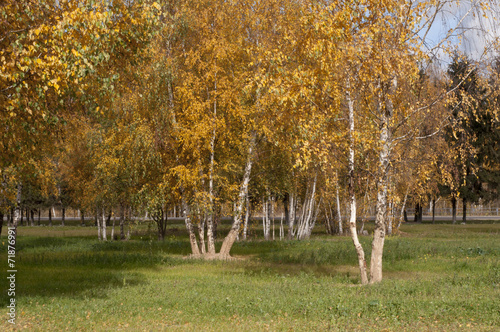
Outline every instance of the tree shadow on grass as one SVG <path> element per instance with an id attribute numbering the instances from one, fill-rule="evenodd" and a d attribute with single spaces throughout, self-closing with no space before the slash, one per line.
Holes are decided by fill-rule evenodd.
<path id="1" fill-rule="evenodd" d="M 108 290 L 112 289 L 139 285 L 145 283 L 145 279 L 141 274 L 128 271 L 122 271 L 102 269 L 90 269 L 87 267 L 75 268 L 59 267 L 25 267 L 17 273 L 17 284 L 18 290 L 16 295 L 19 297 L 42 297 L 97 298 L 104 298 L 108 296 Z"/>
<path id="2" fill-rule="evenodd" d="M 23 250 L 18 250 L 15 257 L 16 279 L 16 298 L 29 297 L 50 297 L 93 298 L 106 297 L 110 289 L 140 285 L 147 282 L 145 276 L 137 270 L 158 270 L 162 267 L 189 263 L 184 259 L 170 256 L 163 251 L 165 244 L 157 246 L 144 243 L 101 243 L 91 242 L 76 238 L 63 239 L 59 238 L 23 238 L 18 245 Z M 0 272 L 0 288 L 8 290 L 7 269 Z M 0 303 L 6 304 L 10 299 L 5 291 L 0 293 Z M 0 259 L 0 265 L 7 266 L 7 255 L 1 254 Z M 169 244 L 181 248 L 176 250 L 182 250 L 183 243 Z"/>

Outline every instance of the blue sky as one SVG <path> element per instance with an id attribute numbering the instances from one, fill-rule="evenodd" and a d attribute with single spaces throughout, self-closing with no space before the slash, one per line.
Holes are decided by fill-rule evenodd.
<path id="1" fill-rule="evenodd" d="M 441 0 L 444 5 L 441 11 L 436 17 L 426 37 L 425 46 L 427 51 L 432 51 L 442 64 L 446 64 L 449 60 L 449 56 L 444 49 L 447 47 L 451 48 L 456 47 L 474 60 L 484 60 L 489 58 L 496 53 L 491 51 L 493 42 L 500 37 L 500 0 L 487 0 L 489 8 L 485 10 L 479 7 L 480 0 L 450 0 Z M 453 33 L 444 43 L 443 41 L 451 30 Z M 424 34 L 423 30 L 420 34 L 422 38 Z M 429 13 L 428 17 L 434 14 Z"/>

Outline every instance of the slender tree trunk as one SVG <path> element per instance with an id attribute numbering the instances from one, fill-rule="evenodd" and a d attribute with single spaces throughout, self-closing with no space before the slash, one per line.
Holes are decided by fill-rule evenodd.
<path id="1" fill-rule="evenodd" d="M 407 191 L 406 191 L 403 203 L 401 209 L 399 220 L 397 228 L 398 232 L 399 231 L 402 221 L 405 217 L 406 213 L 406 204 L 408 195 L 409 187 L 408 187 Z M 405 221 L 407 221 L 406 219 Z"/>
<path id="2" fill-rule="evenodd" d="M 465 195 L 462 199 L 463 205 L 463 210 L 462 223 L 466 223 L 467 207 L 467 201 L 465 197 Z"/>
<path id="3" fill-rule="evenodd" d="M 113 215 L 113 220 L 112 225 L 111 236 L 110 240 L 113 241 L 114 241 L 115 227 L 116 217 L 117 216 Z"/>
<path id="4" fill-rule="evenodd" d="M 19 182 L 17 188 L 16 199 L 12 221 L 12 227 L 14 227 L 14 243 L 13 247 L 15 248 L 17 244 L 17 229 L 19 221 L 21 218 L 22 211 L 21 208 L 22 194 L 22 190 L 23 186 L 21 182 Z"/>
<path id="5" fill-rule="evenodd" d="M 283 199 L 284 217 L 285 224 L 289 225 L 289 194 L 287 193 L 285 193 L 285 195 Z"/>
<path id="6" fill-rule="evenodd" d="M 85 211 L 83 210 L 81 210 L 80 213 L 81 227 L 84 227 L 85 225 Z"/>
<path id="7" fill-rule="evenodd" d="M 270 202 L 271 204 L 271 211 L 272 229 L 272 236 L 273 242 L 275 239 L 275 222 L 274 205 L 274 200 L 272 197 Z"/>
<path id="8" fill-rule="evenodd" d="M 451 199 L 452 207 L 452 223 L 455 224 L 456 224 L 457 206 L 457 200 L 455 196 L 453 195 Z"/>
<path id="9" fill-rule="evenodd" d="M 283 223 L 284 215 L 283 212 L 280 220 L 280 230 L 279 228 L 280 241 L 283 240 L 284 234 L 284 230 Z M 285 205 L 286 207 L 286 204 Z"/>
<path id="10" fill-rule="evenodd" d="M 350 93 L 350 86 L 348 80 L 348 86 L 347 97 L 349 116 L 349 167 L 348 165 L 349 173 L 349 183 L 348 187 L 350 206 L 350 218 L 349 223 L 350 233 L 357 253 L 360 272 L 361 282 L 364 285 L 368 283 L 367 268 L 364 250 L 358 238 L 356 226 L 356 201 L 354 183 L 355 185 L 355 176 L 354 172 L 355 160 L 355 153 L 354 146 L 355 148 L 354 135 L 355 124 L 354 113 L 354 105 Z"/>
<path id="11" fill-rule="evenodd" d="M 94 221 L 94 225 L 97 226 L 98 226 L 99 215 L 100 213 L 99 214 L 99 209 L 97 206 L 95 210 Z"/>
<path id="12" fill-rule="evenodd" d="M 4 219 L 4 215 L 2 211 L 0 211 L 0 234 L 1 236 L 3 225 Z"/>
<path id="13" fill-rule="evenodd" d="M 393 201 L 390 201 L 388 205 L 389 205 L 389 216 L 385 219 L 387 219 L 387 234 L 390 235 L 392 234 L 393 215 Z"/>
<path id="14" fill-rule="evenodd" d="M 62 207 L 62 213 L 61 226 L 65 226 L 65 219 L 66 211 L 65 207 Z"/>
<path id="15" fill-rule="evenodd" d="M 207 241 L 209 244 L 211 240 L 213 244 L 214 242 L 213 234 L 209 234 L 208 228 L 208 224 L 211 222 L 207 222 L 208 217 L 206 213 L 206 212 L 201 215 L 200 216 L 200 222 L 198 226 L 198 235 L 200 242 L 199 247 L 200 245 L 201 254 L 205 254 L 207 250 L 206 251 L 205 236 L 205 226 L 207 226 Z M 214 247 L 214 253 L 215 251 L 215 245 Z M 210 211 L 207 212 L 210 214 Z"/>
<path id="16" fill-rule="evenodd" d="M 341 235 L 343 234 L 343 230 L 341 213 L 341 209 L 339 197 L 338 181 L 337 180 L 336 196 L 337 210 L 338 228 L 339 234 Z"/>
<path id="17" fill-rule="evenodd" d="M 267 201 L 265 197 L 264 196 L 262 201 L 263 209 L 263 218 L 262 220 L 263 224 L 263 228 L 264 238 L 267 242 L 269 239 L 269 233 L 270 235 L 269 228 L 269 209 L 268 198 Z"/>
<path id="18" fill-rule="evenodd" d="M 20 212 L 19 210 L 20 214 L 20 226 L 23 226 L 24 218 L 23 208 L 20 207 Z"/>
<path id="19" fill-rule="evenodd" d="M 125 239 L 124 227 L 125 217 L 125 208 L 124 204 L 121 204 L 120 207 L 120 239 L 123 240 Z"/>
<path id="20" fill-rule="evenodd" d="M 419 217 L 420 207 L 420 203 L 418 203 L 420 202 L 416 203 L 415 207 L 414 222 L 417 223 L 419 222 Z"/>
<path id="21" fill-rule="evenodd" d="M 435 208 L 436 200 L 434 197 L 432 200 L 432 224 L 435 224 Z"/>
<path id="22" fill-rule="evenodd" d="M 294 230 L 295 224 L 296 212 L 295 205 L 296 207 L 295 199 L 295 195 L 294 193 L 290 193 L 289 200 L 289 215 L 288 234 L 288 240 L 291 240 L 294 236 Z"/>
<path id="23" fill-rule="evenodd" d="M 48 214 L 49 220 L 49 226 L 52 226 L 52 209 L 53 208 L 49 207 L 49 216 Z"/>
<path id="24" fill-rule="evenodd" d="M 250 208 L 251 210 L 249 198 L 247 193 L 245 200 L 245 216 L 243 232 L 243 240 L 247 240 L 248 225 L 251 213 Z"/>
<path id="25" fill-rule="evenodd" d="M 41 207 L 39 207 L 37 211 L 38 212 L 37 221 L 38 226 L 40 226 L 41 218 Z"/>
<path id="26" fill-rule="evenodd" d="M 231 229 L 228 234 L 225 238 L 222 245 L 220 252 L 221 258 L 230 257 L 230 251 L 233 244 L 239 231 L 245 198 L 248 193 L 248 186 L 250 179 L 251 174 L 251 170 L 253 163 L 253 152 L 255 147 L 256 141 L 256 133 L 252 133 L 248 150 L 247 160 L 244 173 L 243 180 L 241 185 L 237 203 L 237 208 L 234 220 Z"/>
<path id="27" fill-rule="evenodd" d="M 101 241 L 102 241 L 103 238 L 102 237 L 101 219 L 99 218 L 97 218 L 97 224 L 98 236 L 98 240 Z"/>
<path id="28" fill-rule="evenodd" d="M 107 220 L 105 212 L 105 208 L 103 206 L 102 211 L 102 239 L 103 241 L 107 241 L 107 232 L 106 234 L 107 226 Z"/>

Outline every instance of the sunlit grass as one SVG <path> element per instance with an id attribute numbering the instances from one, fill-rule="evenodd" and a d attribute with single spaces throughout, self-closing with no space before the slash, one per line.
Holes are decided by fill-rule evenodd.
<path id="1" fill-rule="evenodd" d="M 239 330 L 243 331 L 266 330 L 309 330 L 370 331 L 389 330 L 426 331 L 430 330 L 495 331 L 500 324 L 500 224 L 483 225 L 404 225 L 401 235 L 387 237 L 384 255 L 384 283 L 360 287 L 355 250 L 349 237 L 335 237 L 319 236 L 307 241 L 268 241 L 256 240 L 236 243 L 232 252 L 238 260 L 225 262 L 184 259 L 190 251 L 186 235 L 171 232 L 163 242 L 156 241 L 153 230 L 144 225 L 138 226 L 132 240 L 101 243 L 96 240 L 95 229 L 70 226 L 65 230 L 75 232 L 76 236 L 68 236 L 60 226 L 57 235 L 48 227 L 39 227 L 37 235 L 31 233 L 38 227 L 21 227 L 16 260 L 17 273 L 17 324 L 14 328 L 7 321 L 6 310 L 2 309 L 3 317 L 0 321 L 0 330 L 22 329 L 46 331 L 51 330 L 175 330 L 210 331 Z M 360 237 L 366 252 L 370 254 L 370 237 Z M 6 289 L 5 267 L 0 274 L 2 289 Z M 2 292 L 0 300 L 4 308 L 8 300 L 6 292 Z M 6 255 L 2 253 L 0 265 L 7 267 Z"/>

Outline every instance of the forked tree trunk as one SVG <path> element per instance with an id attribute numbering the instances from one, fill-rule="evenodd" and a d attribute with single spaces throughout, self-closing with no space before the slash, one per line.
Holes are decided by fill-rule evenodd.
<path id="1" fill-rule="evenodd" d="M 230 257 L 230 251 L 236 239 L 236 235 L 238 234 L 240 226 L 243 209 L 245 202 L 245 198 L 248 193 L 248 186 L 250 179 L 251 174 L 251 170 L 253 163 L 253 152 L 255 147 L 256 141 L 256 133 L 252 133 L 248 149 L 248 153 L 246 165 L 242 183 L 240 189 L 237 203 L 237 207 L 234 220 L 231 228 L 228 234 L 225 238 L 222 245 L 220 252 L 220 257 L 225 258 Z"/>
<path id="2" fill-rule="evenodd" d="M 306 194 L 302 208 L 302 212 L 301 217 L 298 222 L 297 237 L 299 240 L 306 239 L 310 237 L 310 233 L 315 223 L 315 218 L 317 215 L 316 209 L 317 210 L 315 202 L 316 196 L 316 191 L 317 175 L 316 173 L 311 189 L 307 188 Z"/>
<path id="3" fill-rule="evenodd" d="M 356 201 L 354 185 L 355 181 L 354 174 L 355 151 L 354 136 L 354 106 L 350 95 L 350 91 L 348 90 L 347 97 L 349 116 L 349 135 L 350 139 L 349 150 L 349 188 L 350 214 L 349 226 L 352 239 L 357 253 L 360 272 L 361 282 L 363 285 L 368 284 L 367 269 L 364 250 L 358 238 L 356 226 Z M 350 89 L 350 87 L 348 83 L 348 89 Z"/>
<path id="4" fill-rule="evenodd" d="M 325 204 L 324 206 L 325 222 L 325 226 L 327 234 L 331 235 L 335 234 L 336 231 L 337 233 L 337 229 L 335 225 L 337 216 L 333 212 L 332 208 L 330 204 Z"/>
<path id="5" fill-rule="evenodd" d="M 200 251 L 197 243 L 196 236 L 194 232 L 191 220 L 190 215 L 189 207 L 185 200 L 184 195 L 182 192 L 182 202 L 183 214 L 187 231 L 189 236 L 192 253 L 193 256 L 198 256 L 200 255 Z"/>

